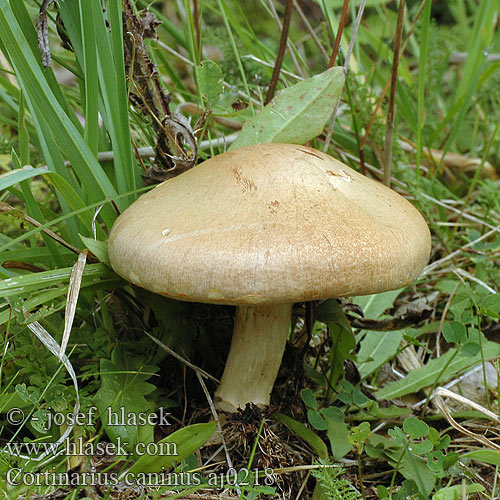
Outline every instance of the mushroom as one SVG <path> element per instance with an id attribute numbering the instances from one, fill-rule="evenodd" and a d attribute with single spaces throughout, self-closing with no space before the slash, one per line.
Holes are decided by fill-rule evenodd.
<path id="1" fill-rule="evenodd" d="M 119 216 L 112 229 L 109 240 L 109 257 L 115 271 L 133 284 L 174 299 L 236 306 L 235 324 L 230 351 L 215 401 L 219 409 L 233 411 L 249 402 L 259 405 L 268 405 L 290 330 L 293 303 L 314 300 L 376 293 L 402 287 L 412 282 L 420 273 L 428 260 L 431 246 L 430 232 L 421 214 L 403 197 L 381 184 L 364 176 L 328 155 L 305 146 L 286 144 L 262 144 L 233 150 L 214 157 L 176 177 L 169 179 L 141 197 Z"/>

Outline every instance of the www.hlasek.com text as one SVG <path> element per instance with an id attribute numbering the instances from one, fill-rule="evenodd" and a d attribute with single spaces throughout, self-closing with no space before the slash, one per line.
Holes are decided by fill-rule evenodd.
<path id="1" fill-rule="evenodd" d="M 178 456 L 178 445 L 174 442 L 151 442 L 149 443 L 139 442 L 133 445 L 133 452 L 130 450 L 129 443 L 124 441 L 118 436 L 115 443 L 85 441 L 82 436 L 73 441 L 67 438 L 61 443 L 33 442 L 22 443 L 20 442 L 14 442 L 6 443 L 5 448 L 8 453 L 14 456 L 26 455 L 35 456 L 41 453 L 50 454 L 54 454 L 63 447 L 63 451 L 61 453 L 67 456 L 113 456 L 122 457 L 130 455 L 140 456 L 144 455 L 159 456 Z"/>

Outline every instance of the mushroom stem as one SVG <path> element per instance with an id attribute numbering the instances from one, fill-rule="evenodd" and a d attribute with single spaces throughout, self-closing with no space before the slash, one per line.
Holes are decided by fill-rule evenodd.
<path id="1" fill-rule="evenodd" d="M 217 408 L 226 411 L 233 412 L 240 408 L 245 408 L 246 403 L 250 402 L 260 406 L 267 406 L 270 402 L 270 396 L 282 359 L 290 329 L 293 304 L 270 304 L 255 306 L 241 306 L 236 309 L 235 323 L 231 346 L 221 383 L 215 395 L 215 404 Z"/>

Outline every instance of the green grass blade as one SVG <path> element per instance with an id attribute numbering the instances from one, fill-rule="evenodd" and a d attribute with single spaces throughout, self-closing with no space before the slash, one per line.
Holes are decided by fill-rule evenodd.
<path id="1" fill-rule="evenodd" d="M 46 222 L 39 205 L 35 199 L 28 180 L 25 180 L 20 183 L 22 192 L 28 215 L 32 217 L 42 224 Z M 54 240 L 42 232 L 41 235 L 47 247 L 50 251 L 53 257 L 55 265 L 64 267 L 65 263 Z M 14 150 L 12 153 L 12 161 L 14 166 L 17 170 L 21 170 L 21 164 Z"/>
<path id="2" fill-rule="evenodd" d="M 475 356 L 457 355 L 457 348 L 452 348 L 438 358 L 431 359 L 427 364 L 411 372 L 402 379 L 389 383 L 374 394 L 379 399 L 395 399 L 407 394 L 413 394 L 424 388 L 437 384 L 446 382 L 450 377 L 455 376 L 470 367 L 475 365 L 481 361 L 481 354 Z M 500 347 L 497 343 L 491 342 L 486 342 L 483 346 L 484 359 L 491 359 L 500 355 Z"/>
<path id="3" fill-rule="evenodd" d="M 59 269 L 17 276 L 0 282 L 0 295 L 4 297 L 19 295 L 35 291 L 62 283 L 69 282 L 72 270 L 72 266 Z M 104 278 L 114 278 L 116 275 L 109 267 L 103 264 L 88 264 L 83 273 L 84 279 L 90 279 L 94 280 Z"/>
<path id="4" fill-rule="evenodd" d="M 58 147 L 71 163 L 75 172 L 82 184 L 82 188 L 87 191 L 91 200 L 95 201 L 116 194 L 114 187 L 84 141 L 78 130 L 63 109 L 48 84 L 35 56 L 28 43 L 17 21 L 7 0 L 0 0 L 0 36 L 8 52 L 34 119 L 42 124 L 47 119 L 49 129 L 39 126 L 39 132 L 44 131 L 47 139 Z M 107 206 L 101 213 L 106 225 L 111 226 L 116 216 L 111 207 Z"/>
<path id="5" fill-rule="evenodd" d="M 89 148 L 95 156 L 97 155 L 99 142 L 98 108 L 99 96 L 99 89 L 97 67 L 97 56 L 95 44 L 95 35 L 92 3 L 85 9 L 81 1 L 79 4 L 81 24 L 81 31 L 83 35 L 83 45 L 84 59 L 83 59 L 85 79 L 84 83 L 85 87 L 85 129 L 84 136 Z"/>
<path id="6" fill-rule="evenodd" d="M 250 109 L 254 116 L 255 112 L 248 83 L 244 69 L 242 64 L 241 59 L 226 13 L 226 8 L 224 0 L 217 0 L 218 5 L 223 19 L 224 25 L 226 29 L 237 63 L 244 85 L 248 98 Z"/>
<path id="7" fill-rule="evenodd" d="M 128 109 L 129 109 L 124 59 L 123 38 L 122 4 L 121 0 L 109 0 L 108 7 L 110 14 L 110 21 L 112 40 L 112 53 L 115 73 L 111 76 L 115 79 L 117 92 L 113 108 L 107 111 L 112 119 L 119 120 L 113 143 L 118 153 L 115 169 L 118 176 L 123 176 L 123 181 L 118 179 L 119 192 L 123 193 L 131 191 L 137 187 L 138 171 L 135 167 L 134 156 L 132 150 Z M 102 72 L 105 77 L 104 84 L 109 76 L 109 68 L 105 65 L 107 60 L 98 59 L 103 64 Z M 96 7 L 100 7 L 100 2 L 96 2 Z M 104 23 L 100 28 L 105 29 Z"/>
<path id="8" fill-rule="evenodd" d="M 422 135 L 424 122 L 425 100 L 426 76 L 427 60 L 429 37 L 429 32 L 431 9 L 432 4 L 431 0 L 425 0 L 425 6 L 422 14 L 421 27 L 421 35 L 419 59 L 418 86 L 417 115 L 416 140 L 417 145 L 416 160 L 416 168 L 417 174 L 419 174 L 423 148 L 422 139 Z"/>
<path id="9" fill-rule="evenodd" d="M 472 31 L 468 37 L 469 42 L 468 47 L 467 57 L 460 82 L 455 93 L 454 103 L 468 93 L 468 83 L 475 75 L 484 58 L 483 52 L 491 45 L 497 20 L 498 0 L 484 0 L 478 3 Z"/>
<path id="10" fill-rule="evenodd" d="M 36 62 L 39 68 L 42 69 L 37 37 L 34 27 L 32 19 L 28 12 L 24 1 L 10 0 L 9 4 L 17 20 L 26 40 L 30 47 L 33 54 L 37 54 Z M 46 81 L 56 99 L 61 107 L 77 129 L 81 132 L 81 125 L 73 109 L 64 96 L 53 72 L 51 68 L 43 69 Z"/>

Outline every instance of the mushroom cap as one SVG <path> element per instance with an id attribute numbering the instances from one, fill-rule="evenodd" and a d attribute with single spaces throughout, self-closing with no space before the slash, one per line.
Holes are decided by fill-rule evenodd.
<path id="1" fill-rule="evenodd" d="M 232 305 L 286 303 L 376 293 L 406 286 L 418 276 L 429 259 L 431 244 L 430 232 L 421 214 L 404 198 L 382 184 L 364 176 L 326 154 L 304 146 L 287 144 L 263 144 L 236 149 L 214 157 L 178 176 L 164 182 L 142 196 L 119 216 L 112 229 L 109 240 L 109 256 L 114 271 L 129 281 L 148 290 L 180 300 Z"/>

